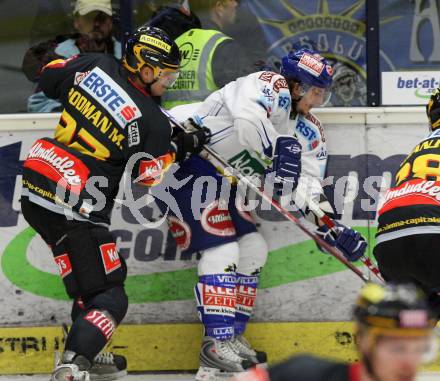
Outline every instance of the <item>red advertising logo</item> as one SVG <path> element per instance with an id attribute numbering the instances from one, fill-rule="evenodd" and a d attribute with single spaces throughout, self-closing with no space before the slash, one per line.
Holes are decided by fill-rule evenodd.
<path id="1" fill-rule="evenodd" d="M 158 157 L 154 159 L 148 160 L 141 160 L 139 167 L 139 182 L 143 184 L 148 186 L 152 186 L 158 184 L 162 180 L 162 176 L 164 172 L 168 169 L 173 162 L 173 156 L 171 153 L 167 153 Z"/>
<path id="2" fill-rule="evenodd" d="M 129 105 L 127 105 L 121 110 L 121 114 L 126 121 L 129 121 L 133 119 L 136 115 L 136 108 Z"/>
<path id="3" fill-rule="evenodd" d="M 284 78 L 280 78 L 276 80 L 273 86 L 274 91 L 278 93 L 282 88 L 284 89 L 288 89 L 288 85 L 285 79 Z"/>
<path id="4" fill-rule="evenodd" d="M 72 268 L 70 260 L 67 253 L 65 253 L 61 255 L 54 258 L 55 261 L 58 267 L 61 278 L 63 278 L 72 272 Z"/>
<path id="5" fill-rule="evenodd" d="M 259 77 L 259 79 L 270 83 L 272 79 L 276 74 L 272 72 L 270 72 L 264 71 Z"/>
<path id="6" fill-rule="evenodd" d="M 114 243 L 106 243 L 108 244 L 103 244 L 99 246 L 104 267 L 106 274 L 108 274 L 121 267 L 121 262 L 118 253 L 116 249 L 116 244 Z"/>
<path id="7" fill-rule="evenodd" d="M 173 216 L 168 216 L 167 220 L 168 222 L 169 228 L 173 237 L 174 238 L 179 249 L 184 250 L 188 249 L 191 241 L 191 230 L 188 224 L 184 222 Z"/>
<path id="8" fill-rule="evenodd" d="M 257 289 L 254 287 L 239 285 L 237 288 L 237 304 L 244 306 L 251 307 L 255 306 L 254 305 L 257 293 Z"/>
<path id="9" fill-rule="evenodd" d="M 230 288 L 218 286 L 207 285 L 203 284 L 203 304 L 206 306 L 214 306 L 229 307 L 234 308 L 236 304 L 236 297 L 235 288 Z"/>
<path id="10" fill-rule="evenodd" d="M 317 77 L 320 75 L 323 70 L 325 65 L 324 64 L 321 60 L 322 57 L 319 56 L 317 57 L 313 55 L 306 53 L 304 53 L 301 57 L 300 62 L 299 60 L 298 66 L 302 68 Z"/>
<path id="11" fill-rule="evenodd" d="M 79 194 L 85 185 L 90 171 L 86 165 L 79 159 L 68 152 L 50 142 L 40 138 L 31 148 L 23 166 L 39 173 L 64 187 L 74 193 Z"/>
<path id="12" fill-rule="evenodd" d="M 115 324 L 112 319 L 106 316 L 103 312 L 96 310 L 92 310 L 83 318 L 88 321 L 99 329 L 106 339 L 109 340 L 114 332 L 116 328 Z"/>
<path id="13" fill-rule="evenodd" d="M 229 212 L 226 208 L 226 202 L 222 200 L 216 200 L 209 205 L 203 212 L 201 218 L 201 223 L 204 230 L 212 234 L 219 236 L 231 236 L 237 234 L 234 226 Z"/>

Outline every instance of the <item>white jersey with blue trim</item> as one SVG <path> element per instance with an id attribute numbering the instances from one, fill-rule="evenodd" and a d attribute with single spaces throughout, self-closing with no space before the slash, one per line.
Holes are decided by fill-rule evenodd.
<path id="1" fill-rule="evenodd" d="M 280 135 L 289 135 L 289 117 L 291 106 L 291 98 L 286 80 L 280 74 L 264 71 L 254 73 L 231 82 L 213 93 L 202 103 L 174 107 L 170 113 L 178 119 L 183 120 L 196 115 L 212 132 L 210 147 L 220 154 L 233 166 L 239 169 L 246 175 L 261 174 L 270 161 L 276 138 Z"/>
<path id="2" fill-rule="evenodd" d="M 189 118 L 202 115 L 203 123 L 213 132 L 213 137 L 209 145 L 235 168 L 246 176 L 261 175 L 266 167 L 270 165 L 271 161 L 264 158 L 263 149 L 255 150 L 249 145 L 240 141 L 238 128 L 228 110 L 227 106 L 221 101 L 221 96 L 227 95 L 216 92 L 202 103 L 176 106 L 169 111 L 174 117 L 182 122 Z M 303 193 L 322 208 L 324 212 L 332 213 L 332 207 L 325 200 L 323 189 L 323 183 L 327 162 L 327 151 L 323 129 L 320 122 L 312 113 L 305 115 L 298 114 L 294 120 L 287 118 L 283 120 L 283 125 L 275 124 L 271 131 L 282 131 L 282 135 L 295 136 L 302 146 L 301 162 L 302 166 L 298 189 L 301 189 Z M 254 128 L 257 135 L 255 142 L 257 147 L 263 140 L 259 138 L 262 129 Z M 305 217 L 311 222 L 317 224 L 317 221 L 312 214 L 304 211 Z M 233 102 L 234 97 L 228 101 Z M 254 124 L 256 119 L 253 115 Z"/>
<path id="3" fill-rule="evenodd" d="M 271 161 L 266 154 L 274 146 L 277 136 L 282 135 L 296 136 L 302 146 L 300 186 L 315 202 L 319 202 L 320 197 L 323 193 L 322 184 L 327 162 L 327 152 L 324 134 L 319 120 L 311 113 L 304 115 L 298 114 L 294 120 L 290 119 L 291 98 L 287 84 L 281 75 L 270 72 L 257 72 L 233 81 L 210 95 L 204 102 L 174 107 L 170 112 L 176 119 L 183 121 L 190 117 L 197 117 L 212 131 L 212 138 L 209 146 L 218 153 L 234 167 L 241 171 L 245 175 L 249 176 L 262 174 Z"/>

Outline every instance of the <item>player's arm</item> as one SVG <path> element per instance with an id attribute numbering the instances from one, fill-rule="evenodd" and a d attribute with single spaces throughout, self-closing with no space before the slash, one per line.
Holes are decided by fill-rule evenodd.
<path id="1" fill-rule="evenodd" d="M 280 93 L 275 91 L 273 87 L 274 82 L 273 78 L 282 77 L 272 72 L 272 81 L 264 80 L 255 75 L 251 75 L 242 79 L 232 88 L 225 87 L 224 95 L 225 105 L 230 111 L 238 137 L 240 144 L 244 145 L 257 152 L 265 155 L 271 159 L 273 155 L 273 150 L 277 137 L 282 134 L 276 131 L 271 119 L 278 110 L 278 104 Z M 287 89 L 281 89 L 282 94 L 290 99 L 290 95 Z M 288 111 L 286 109 L 284 118 L 287 123 L 288 117 Z"/>
<path id="2" fill-rule="evenodd" d="M 140 147 L 132 147 L 128 149 L 130 160 L 136 159 L 131 175 L 134 182 L 146 186 L 153 186 L 159 184 L 162 180 L 165 173 L 169 168 L 175 159 L 175 154 L 172 149 L 171 142 L 171 133 L 172 131 L 170 123 L 163 113 L 156 107 L 148 104 L 143 111 L 149 117 L 138 120 L 139 126 L 139 130 L 142 135 Z"/>
<path id="3" fill-rule="evenodd" d="M 290 109 L 290 93 L 286 82 L 283 77 L 275 73 L 267 72 L 263 72 L 246 77 L 235 89 L 235 94 L 227 100 L 227 106 L 231 111 L 240 144 L 248 147 L 271 161 L 271 165 L 266 172 L 271 174 L 276 187 L 281 188 L 288 182 L 291 190 L 295 189 L 301 170 L 301 146 L 295 137 L 288 134 L 288 124 Z"/>
<path id="4" fill-rule="evenodd" d="M 148 133 L 144 147 L 144 157 L 136 163 L 134 173 L 137 174 L 135 181 L 142 185 L 149 186 L 153 186 L 159 184 L 162 180 L 164 175 L 173 162 L 185 160 L 192 154 L 200 152 L 204 144 L 208 141 L 210 134 L 208 129 L 204 127 L 200 127 L 194 124 L 192 131 L 174 131 L 171 136 L 171 127 L 169 121 L 162 112 L 158 111 L 153 118 L 149 118 L 151 123 L 149 123 L 150 130 Z"/>

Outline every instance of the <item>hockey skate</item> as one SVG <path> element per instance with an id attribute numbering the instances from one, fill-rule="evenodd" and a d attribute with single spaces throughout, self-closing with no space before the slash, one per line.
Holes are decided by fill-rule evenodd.
<path id="1" fill-rule="evenodd" d="M 61 364 L 56 367 L 51 376 L 50 381 L 90 381 L 89 374 L 87 371 L 79 371 L 78 365 L 72 364 Z"/>
<path id="2" fill-rule="evenodd" d="M 250 344 L 243 335 L 237 335 L 232 339 L 231 344 L 235 352 L 242 358 L 247 359 L 251 361 L 259 366 L 263 366 L 263 367 L 267 366 L 267 356 L 266 352 L 254 350 Z"/>
<path id="3" fill-rule="evenodd" d="M 73 363 L 67 362 L 63 362 L 62 358 L 67 361 L 69 358 L 73 360 L 74 354 L 73 352 L 66 352 L 61 356 L 57 350 L 55 353 L 55 368 L 51 376 L 50 381 L 90 381 L 89 373 L 86 371 L 80 371 L 78 365 Z M 87 364 L 91 364 L 86 360 Z"/>
<path id="4" fill-rule="evenodd" d="M 235 351 L 230 340 L 221 341 L 210 337 L 204 337 L 202 343 L 200 354 L 200 366 L 195 377 L 195 381 L 219 381 L 226 380 L 235 374 L 243 371 L 255 365 L 251 360 L 240 357 Z"/>
<path id="5" fill-rule="evenodd" d="M 116 380 L 123 377 L 127 375 L 127 364 L 126 359 L 124 356 L 111 353 L 112 352 L 102 352 L 95 357 L 92 367 L 89 369 L 90 377 L 90 381 L 109 381 Z"/>
<path id="6" fill-rule="evenodd" d="M 123 377 L 127 375 L 127 362 L 125 357 L 121 355 L 114 354 L 110 352 L 102 352 L 96 356 L 91 367 L 88 371 L 90 377 L 90 381 L 109 381 L 116 380 Z M 62 324 L 62 326 L 64 341 L 67 337 L 68 333 L 68 328 L 66 324 Z"/>

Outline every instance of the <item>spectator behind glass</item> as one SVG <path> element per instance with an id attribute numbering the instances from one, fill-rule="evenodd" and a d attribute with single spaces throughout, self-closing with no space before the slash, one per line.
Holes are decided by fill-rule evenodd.
<path id="1" fill-rule="evenodd" d="M 175 39 L 187 31 L 194 28 L 201 29 L 201 23 L 198 17 L 189 8 L 188 0 L 181 3 L 174 3 L 167 5 L 162 5 L 155 10 L 150 19 L 145 25 L 157 27 L 165 31 L 171 38 Z"/>
<path id="2" fill-rule="evenodd" d="M 181 74 L 174 86 L 166 93 L 162 99 L 165 108 L 171 108 L 177 105 L 202 101 L 214 91 L 239 77 L 252 73 L 255 68 L 252 61 L 246 54 L 242 46 L 225 32 L 228 27 L 235 22 L 238 3 L 236 0 L 189 0 L 191 10 L 195 12 L 200 18 L 202 29 L 196 28 L 187 31 L 177 38 L 176 42 L 181 50 L 182 58 Z"/>
<path id="3" fill-rule="evenodd" d="M 228 25 L 223 32 L 237 41 L 244 50 L 249 59 L 256 65 L 255 70 L 264 70 L 260 68 L 261 62 L 267 60 L 269 45 L 262 28 L 257 18 L 250 9 L 248 1 L 240 1 L 236 11 L 236 18 L 234 23 Z M 273 5 L 266 5 L 266 7 L 273 7 Z M 271 68 L 272 70 L 276 68 Z"/>
<path id="4" fill-rule="evenodd" d="M 26 76 L 30 81 L 37 82 L 42 67 L 49 62 L 55 59 L 62 58 L 67 58 L 81 53 L 92 52 L 108 53 L 114 55 L 117 59 L 121 58 L 121 44 L 112 35 L 113 29 L 112 8 L 110 0 L 77 0 L 73 11 L 74 17 L 73 22 L 73 26 L 77 32 L 67 36 L 58 36 L 53 39 L 40 43 L 30 48 L 25 54 L 22 65 L 22 69 Z M 46 97 L 42 91 L 37 87 L 34 93 L 29 97 L 27 106 L 28 112 L 54 112 L 61 111 L 62 107 L 58 101 Z"/>

